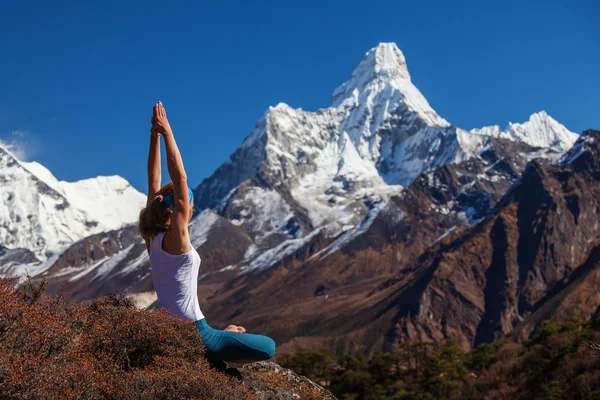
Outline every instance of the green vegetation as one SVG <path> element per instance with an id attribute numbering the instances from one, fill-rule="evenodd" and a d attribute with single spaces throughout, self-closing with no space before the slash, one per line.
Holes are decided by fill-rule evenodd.
<path id="1" fill-rule="evenodd" d="M 356 354 L 339 358 L 327 351 L 301 352 L 293 356 L 283 356 L 279 358 L 280 364 L 308 377 L 331 391 L 341 399 L 354 400 L 500 399 L 600 399 L 600 346 L 594 344 L 600 343 L 600 317 L 590 321 L 574 320 L 565 323 L 545 322 L 529 341 L 522 343 L 504 340 L 489 344 L 483 344 L 465 355 L 452 341 L 430 344 L 419 343 L 407 344 L 393 353 L 376 352 L 368 359 Z"/>

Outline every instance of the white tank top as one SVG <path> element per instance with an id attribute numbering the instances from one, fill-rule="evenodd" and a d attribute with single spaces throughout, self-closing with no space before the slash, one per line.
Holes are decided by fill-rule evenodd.
<path id="1" fill-rule="evenodd" d="M 158 298 L 158 308 L 163 308 L 176 315 L 195 322 L 204 318 L 199 305 L 197 293 L 197 282 L 201 260 L 199 255 L 193 247 L 189 252 L 179 255 L 173 255 L 166 252 L 162 249 L 162 243 L 165 233 L 163 232 L 154 237 L 150 244 L 150 259 L 152 278 Z"/>

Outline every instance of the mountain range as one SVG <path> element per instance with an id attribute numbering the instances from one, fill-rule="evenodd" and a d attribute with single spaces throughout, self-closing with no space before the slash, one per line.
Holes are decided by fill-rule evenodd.
<path id="1" fill-rule="evenodd" d="M 333 92 L 331 107 L 311 112 L 281 104 L 268 109 L 238 149 L 214 173 L 195 188 L 197 213 L 190 225 L 191 241 L 203 259 L 198 288 L 202 311 L 215 326 L 233 322 L 275 337 L 282 352 L 305 348 L 329 347 L 339 351 L 389 349 L 406 340 L 434 341 L 452 336 L 466 349 L 508 334 L 525 338 L 545 319 L 564 319 L 578 312 L 588 317 L 597 311 L 600 300 L 593 289 L 600 279 L 598 264 L 598 180 L 600 176 L 597 131 L 574 134 L 543 111 L 531 115 L 527 122 L 465 130 L 454 126 L 438 115 L 411 81 L 404 55 L 394 43 L 382 43 L 367 52 L 348 80 Z M 120 177 L 101 177 L 74 183 L 60 182 L 40 164 L 19 162 L 9 151 L 0 148 L 0 176 L 6 212 L 0 212 L 0 274 L 30 273 L 49 280 L 48 292 L 57 292 L 63 282 L 75 298 L 86 300 L 120 290 L 130 293 L 141 305 L 155 307 L 148 257 L 134 222 L 146 198 Z"/>

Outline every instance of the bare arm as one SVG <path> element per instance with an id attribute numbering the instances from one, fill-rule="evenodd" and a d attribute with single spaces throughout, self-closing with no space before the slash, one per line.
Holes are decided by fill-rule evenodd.
<path id="1" fill-rule="evenodd" d="M 153 109 L 153 113 L 151 121 L 152 125 L 150 130 L 151 134 L 150 139 L 150 146 L 148 160 L 148 191 L 147 206 L 152 202 L 157 192 L 159 191 L 162 179 L 161 174 L 160 138 L 160 134 L 156 125 L 157 105 L 155 105 Z"/>
<path id="2" fill-rule="evenodd" d="M 150 139 L 150 145 L 148 161 L 148 190 L 147 207 L 152 202 L 156 194 L 159 190 L 161 186 L 161 171 L 160 148 L 160 135 L 152 131 Z"/>
<path id="3" fill-rule="evenodd" d="M 175 202 L 173 214 L 171 217 L 171 231 L 179 233 L 176 235 L 180 240 L 180 246 L 181 251 L 186 252 L 190 250 L 189 235 L 188 229 L 189 215 L 191 207 L 189 203 L 187 178 L 182 159 L 171 128 L 167 119 L 165 110 L 160 101 L 157 105 L 157 125 L 161 134 L 164 138 L 167 157 L 167 164 L 169 175 L 174 186 L 174 198 Z"/>

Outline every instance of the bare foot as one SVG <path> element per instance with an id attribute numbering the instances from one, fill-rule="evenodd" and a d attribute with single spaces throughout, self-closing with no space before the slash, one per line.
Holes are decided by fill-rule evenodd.
<path id="1" fill-rule="evenodd" d="M 232 325 L 230 325 L 224 330 L 227 331 L 239 333 L 243 333 L 247 331 L 246 330 L 244 327 L 240 326 Z"/>

